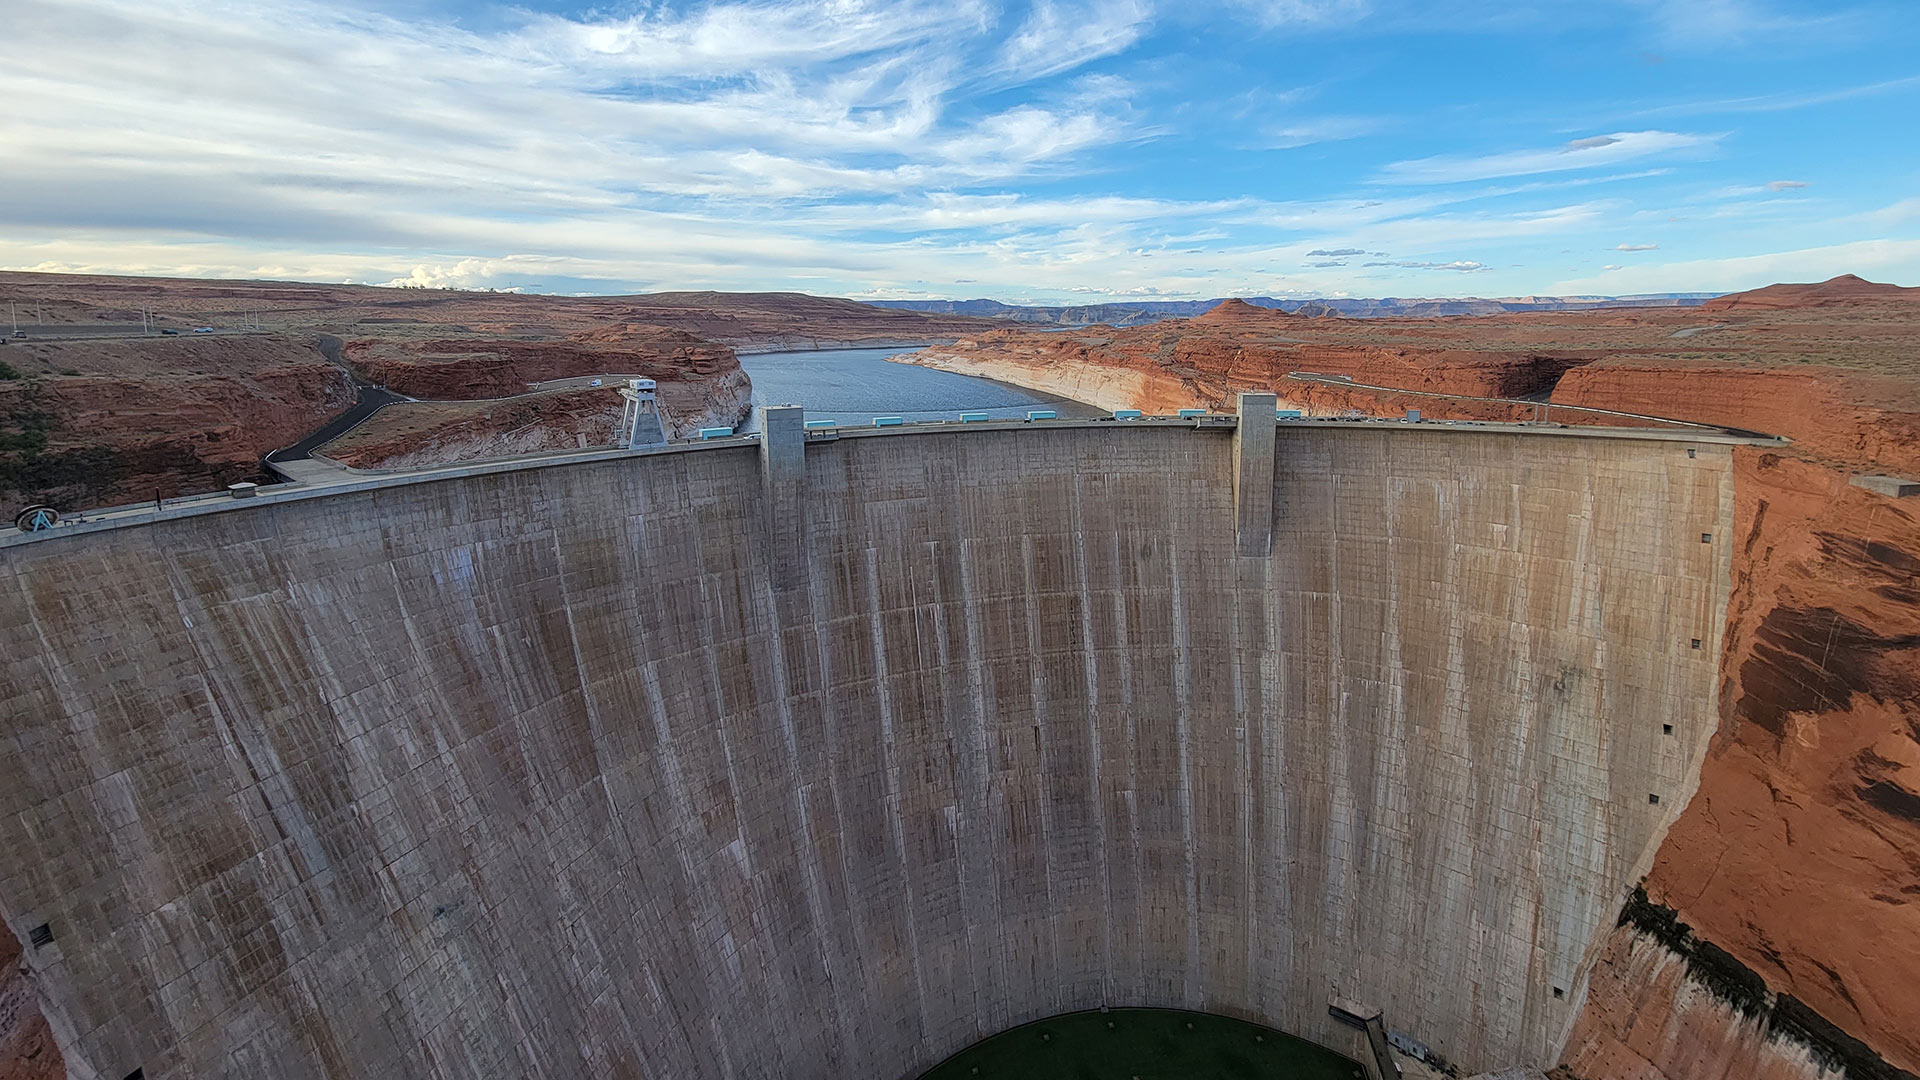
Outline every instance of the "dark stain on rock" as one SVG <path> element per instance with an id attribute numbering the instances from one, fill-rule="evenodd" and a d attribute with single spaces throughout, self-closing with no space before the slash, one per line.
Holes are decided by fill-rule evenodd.
<path id="1" fill-rule="evenodd" d="M 1868 558 L 1900 571 L 1911 573 L 1920 569 L 1920 558 L 1892 545 L 1876 542 L 1867 542 L 1864 547 L 1864 553 Z"/>
<path id="2" fill-rule="evenodd" d="M 1887 653 L 1920 647 L 1920 635 L 1883 636 L 1830 608 L 1795 608 L 1782 606 L 1770 611 L 1759 627 L 1750 658 L 1742 665 L 1740 681 L 1744 691 L 1736 706 L 1737 714 L 1778 736 L 1784 733 L 1784 717 L 1791 712 L 1824 712 L 1846 707 L 1855 691 L 1883 701 L 1912 694 L 1910 680 L 1884 674 L 1878 661 Z"/>
<path id="3" fill-rule="evenodd" d="M 1888 813 L 1920 824 L 1920 798 L 1892 781 L 1883 779 L 1866 784 L 1858 790 L 1859 797 L 1869 804 Z"/>
<path id="4" fill-rule="evenodd" d="M 1673 908 L 1651 901 L 1642 886 L 1637 886 L 1620 913 L 1617 925 L 1632 926 L 1687 962 L 1687 978 L 1712 994 L 1728 1006 L 1756 1020 L 1770 1038 L 1793 1040 L 1806 1048 L 1824 1073 L 1843 1070 L 1848 1080 L 1915 1080 L 1915 1076 L 1885 1061 L 1877 1052 L 1790 994 L 1772 992 L 1761 975 L 1730 954 L 1697 935 Z M 1839 986 L 1839 975 L 1823 965 L 1818 965 Z M 1840 992 L 1851 1001 L 1843 985 Z"/>

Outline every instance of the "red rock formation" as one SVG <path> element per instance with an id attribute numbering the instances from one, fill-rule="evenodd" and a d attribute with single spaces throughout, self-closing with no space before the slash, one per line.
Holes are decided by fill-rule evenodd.
<path id="1" fill-rule="evenodd" d="M 1696 794 L 1658 853 L 1647 889 L 1712 941 L 1904 1070 L 1920 1071 L 1920 822 L 1920 508 L 1849 486 L 1844 472 L 1773 454 L 1742 450 L 1735 458 L 1739 547 L 1734 552 L 1735 588 L 1722 667 L 1722 719 Z"/>
<path id="2" fill-rule="evenodd" d="M 251 335 L 137 339 L 108 343 L 38 343 L 8 351 L 7 359 L 32 375 L 0 382 L 0 490 L 0 497 L 12 502 L 41 501 L 72 509 L 211 491 L 238 480 L 258 478 L 263 453 L 293 442 L 351 404 L 355 394 L 347 373 L 321 355 L 310 335 Z"/>
<path id="3" fill-rule="evenodd" d="M 1552 395 L 1553 403 L 1646 413 L 1786 436 L 1795 442 L 1797 452 L 1873 471 L 1920 474 L 1920 388 L 1912 380 L 1825 367 L 1771 368 L 1631 359 L 1610 359 L 1567 372 Z"/>
<path id="4" fill-rule="evenodd" d="M 1764 1018 L 1743 1013 L 1689 974 L 1686 960 L 1630 925 L 1616 928 L 1606 940 L 1562 1060 L 1565 1074 L 1584 1080 L 1816 1080 L 1827 1072 L 1806 1044 L 1774 1034 Z"/>
<path id="5" fill-rule="evenodd" d="M 1570 349 L 1480 349 L 1368 340 L 1388 331 L 1349 325 L 1358 321 L 1291 315 L 1234 301 L 1227 301 L 1199 317 L 1122 330 L 1103 327 L 1056 333 L 1000 330 L 914 353 L 906 361 L 945 370 L 981 375 L 1107 407 L 1167 413 L 1183 407 L 1230 408 L 1235 395 L 1245 389 L 1274 389 L 1285 407 L 1300 408 L 1314 415 L 1334 415 L 1352 408 L 1398 414 L 1411 407 L 1459 418 L 1514 418 L 1514 407 L 1495 403 L 1442 403 L 1435 399 L 1288 379 L 1293 371 L 1350 377 L 1352 382 L 1426 393 L 1483 397 L 1517 397 L 1549 390 L 1563 372 L 1598 357 Z"/>
<path id="6" fill-rule="evenodd" d="M 615 390 L 603 388 L 526 395 L 493 401 L 390 404 L 368 422 L 320 448 L 320 454 L 351 467 L 366 469 L 397 469 L 542 452 L 612 446 L 624 403 Z"/>
<path id="7" fill-rule="evenodd" d="M 358 469 L 397 469 L 503 457 L 519 454 L 614 446 L 625 403 L 614 386 L 527 394 L 499 399 L 465 402 L 403 402 L 389 405 L 362 424 L 320 448 L 319 454 Z M 744 372 L 737 369 L 729 376 L 660 384 L 660 402 L 670 437 L 689 437 L 705 426 L 739 426 L 750 407 L 750 385 Z"/>
<path id="8" fill-rule="evenodd" d="M 225 328 L 256 320 L 271 328 L 317 329 L 353 337 L 406 337 L 410 330 L 458 327 L 472 333 L 527 335 L 550 338 L 603 324 L 636 323 L 679 329 L 725 344 L 751 349 L 828 347 L 837 345 L 913 343 L 951 338 L 999 325 L 990 319 L 878 308 L 851 300 L 786 293 L 681 292 L 625 296 L 558 297 L 505 292 L 422 289 L 264 281 L 228 281 L 0 272 L 0 300 L 17 300 L 39 312 L 52 324 L 139 323 L 141 310 L 156 312 L 160 325 L 179 327 L 208 323 Z"/>
<path id="9" fill-rule="evenodd" d="M 1888 284 L 1869 282 L 1850 273 L 1815 284 L 1776 284 L 1759 289 L 1720 297 L 1708 301 L 1698 309 L 1704 312 L 1739 312 L 1839 305 L 1854 305 L 1864 301 L 1880 301 L 1889 300 L 1920 303 L 1920 288 L 1904 288 Z"/>
<path id="10" fill-rule="evenodd" d="M 477 338 L 409 340 L 358 340 L 347 343 L 344 355 L 355 370 L 370 381 L 407 396 L 428 400 L 470 400 L 504 397 L 528 392 L 536 382 L 586 376 L 616 375 L 650 377 L 662 383 L 700 383 L 741 372 L 733 350 L 681 331 L 625 324 L 572 334 L 561 340 L 533 341 Z"/>

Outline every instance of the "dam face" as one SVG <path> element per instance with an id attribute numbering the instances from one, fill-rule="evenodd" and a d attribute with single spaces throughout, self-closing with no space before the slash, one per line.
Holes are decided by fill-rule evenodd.
<path id="1" fill-rule="evenodd" d="M 1732 451 L 1726 442 L 1375 425 L 1280 425 L 1274 447 L 1272 553 L 1238 555 L 1231 433 L 1107 422 L 809 441 L 801 458 L 766 469 L 754 446 L 710 448 L 405 484 L 21 544 L 0 553 L 0 699 L 8 702 L 0 778 L 0 905 L 25 950 L 73 1077 L 175 1077 L 911 1077 L 973 1041 L 1034 1018 L 1105 1005 L 1190 1008 L 1255 1020 L 1359 1056 L 1357 1036 L 1327 1015 L 1332 995 L 1382 1007 L 1387 1023 L 1468 1069 L 1552 1064 L 1582 999 L 1591 954 L 1691 790 L 1715 719 L 1715 669 L 1727 600 Z"/>

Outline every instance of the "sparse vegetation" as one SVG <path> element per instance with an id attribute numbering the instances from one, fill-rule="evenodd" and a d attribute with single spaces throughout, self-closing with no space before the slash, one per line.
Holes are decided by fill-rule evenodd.
<path id="1" fill-rule="evenodd" d="M 49 438 L 59 427 L 58 418 L 42 406 L 31 384 L 25 392 L 0 403 L 0 495 L 61 503 L 98 501 L 121 476 L 122 465 L 115 453 L 107 447 L 95 446 L 49 451 Z"/>

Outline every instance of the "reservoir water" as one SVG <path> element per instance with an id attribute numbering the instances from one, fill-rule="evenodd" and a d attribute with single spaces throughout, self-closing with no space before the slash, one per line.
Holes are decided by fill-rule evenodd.
<path id="1" fill-rule="evenodd" d="M 752 401 L 756 411 L 740 429 L 743 433 L 758 430 L 758 406 L 796 403 L 805 406 L 807 420 L 832 419 L 842 426 L 868 426 L 875 416 L 900 416 L 908 422 L 939 419 L 956 420 L 960 412 L 984 412 L 995 418 L 1024 418 L 1029 409 L 1053 409 L 1061 418 L 1105 416 L 1105 411 L 1080 402 L 1052 397 L 991 380 L 887 361 L 886 357 L 913 351 L 917 346 L 819 350 L 742 355 L 739 362 L 753 382 Z"/>

